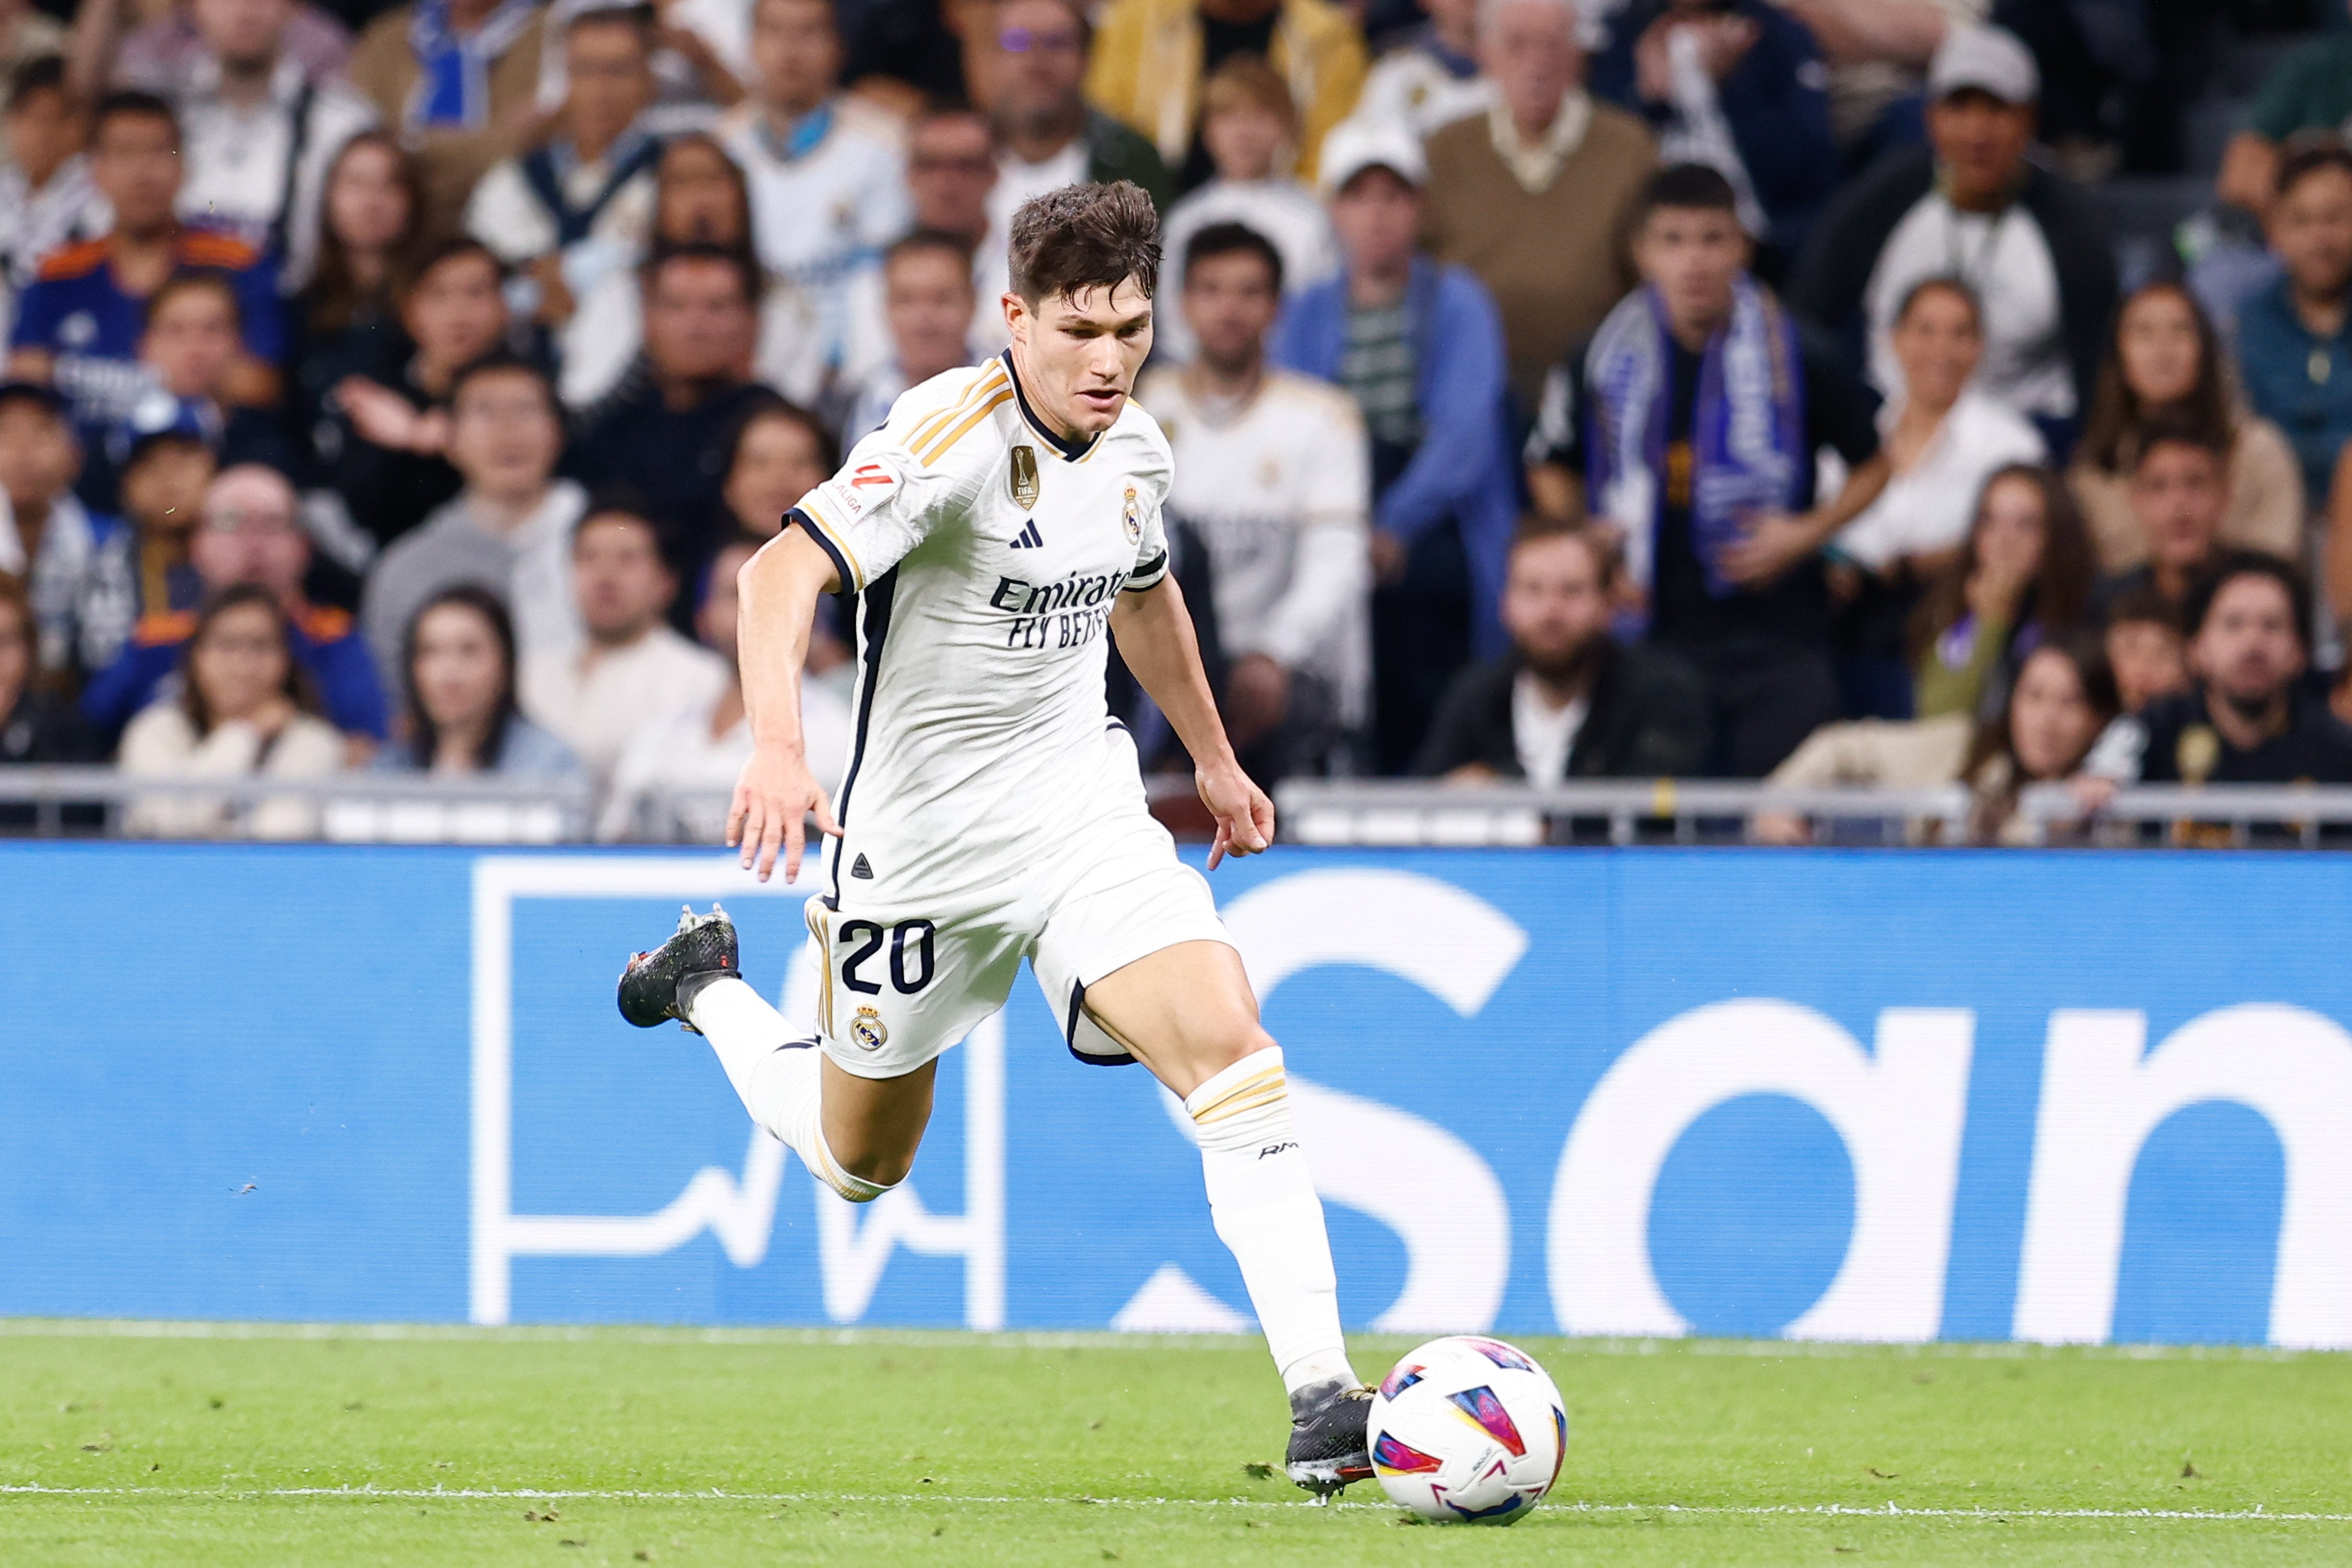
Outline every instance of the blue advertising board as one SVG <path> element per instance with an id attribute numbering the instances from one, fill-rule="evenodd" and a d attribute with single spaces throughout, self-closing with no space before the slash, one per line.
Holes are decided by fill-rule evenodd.
<path id="1" fill-rule="evenodd" d="M 1347 1321 L 1380 1330 L 2352 1344 L 2352 858 L 2321 855 L 1281 849 L 1211 879 L 1291 1067 L 1295 1115 L 1328 1205 Z M 757 888 L 724 856 L 683 853 L 13 844 L 0 847 L 0 1313 L 283 1320 L 915 1324 L 1202 1331 L 1248 1327 L 1246 1294 L 1211 1227 L 1183 1120 L 1144 1071 L 1076 1063 L 1033 984 L 947 1058 L 931 1135 L 908 1184 L 872 1206 L 841 1204 L 747 1119 L 698 1038 L 628 1028 L 611 1004 L 621 961 L 666 931 L 680 901 L 725 899 L 742 930 L 746 973 L 795 1011 L 801 890 Z"/>

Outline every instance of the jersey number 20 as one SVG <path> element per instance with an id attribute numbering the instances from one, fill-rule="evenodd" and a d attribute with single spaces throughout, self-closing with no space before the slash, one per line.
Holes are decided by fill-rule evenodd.
<path id="1" fill-rule="evenodd" d="M 839 933 L 842 942 L 857 944 L 842 963 L 843 984 L 856 993 L 873 994 L 882 991 L 880 982 L 861 977 L 859 967 L 878 954 L 887 937 L 889 948 L 888 967 L 892 985 L 899 994 L 913 994 L 924 989 L 933 979 L 935 925 L 927 920 L 909 920 L 888 929 L 870 921 L 855 920 L 843 923 Z"/>

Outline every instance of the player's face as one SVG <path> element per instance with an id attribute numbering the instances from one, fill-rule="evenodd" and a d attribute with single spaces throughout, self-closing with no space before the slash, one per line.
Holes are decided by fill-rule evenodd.
<path id="1" fill-rule="evenodd" d="M 1119 417 L 1152 342 L 1152 300 L 1130 277 L 1110 290 L 1097 287 L 1042 300 L 1034 310 L 1016 292 L 1004 295 L 1004 307 L 1025 389 L 1042 415 L 1070 435 L 1092 435 L 1107 429 Z"/>

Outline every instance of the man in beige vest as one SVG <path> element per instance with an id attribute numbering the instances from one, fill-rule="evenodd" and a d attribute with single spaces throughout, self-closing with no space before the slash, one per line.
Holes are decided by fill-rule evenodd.
<path id="1" fill-rule="evenodd" d="M 1425 240 L 1438 261 L 1469 267 L 1493 293 L 1502 314 L 1514 392 L 1524 408 L 1533 408 L 1546 368 L 1573 342 L 1589 334 L 1636 282 L 1626 245 L 1631 211 L 1655 161 L 1654 141 L 1637 119 L 1591 100 L 1583 89 L 1586 61 L 1575 0 L 1487 0 L 1479 18 L 1480 62 L 1495 90 L 1488 110 L 1443 127 L 1428 139 Z"/>

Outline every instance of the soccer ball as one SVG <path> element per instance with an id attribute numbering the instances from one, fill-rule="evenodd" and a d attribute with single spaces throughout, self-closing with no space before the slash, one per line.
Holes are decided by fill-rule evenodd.
<path id="1" fill-rule="evenodd" d="M 1568 1432 L 1564 1405 L 1552 1381 L 1527 1353 L 1496 1339 L 1457 1335 L 1429 1342 L 1401 1359 L 1378 1388 L 1370 1420 L 1370 1448 L 1375 1473 L 1391 1500 L 1430 1521 L 1509 1524 L 1530 1511 L 1556 1481 L 1564 1456 Z"/>

